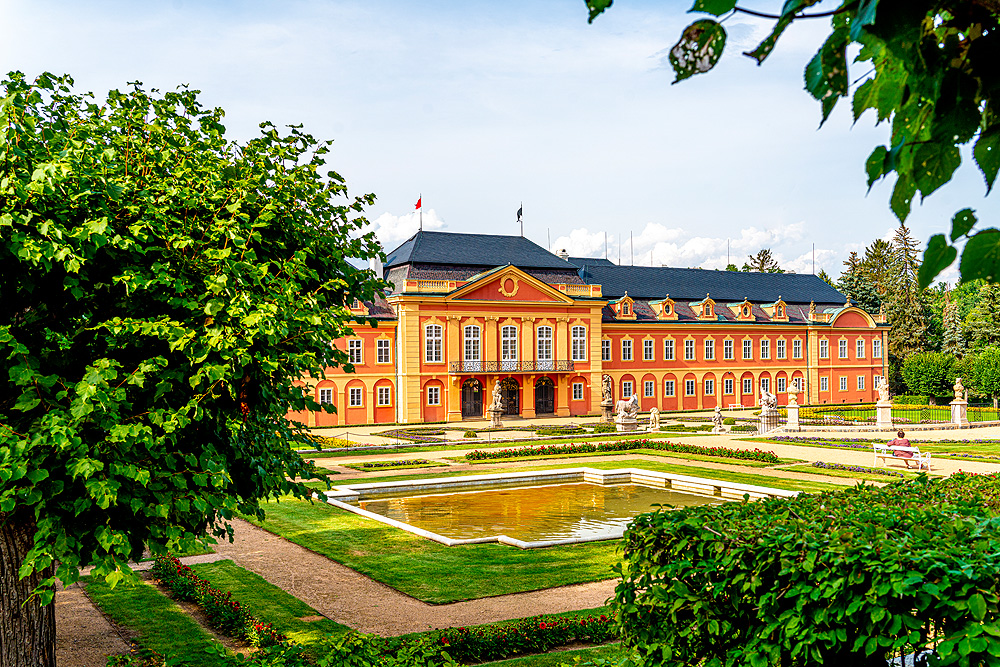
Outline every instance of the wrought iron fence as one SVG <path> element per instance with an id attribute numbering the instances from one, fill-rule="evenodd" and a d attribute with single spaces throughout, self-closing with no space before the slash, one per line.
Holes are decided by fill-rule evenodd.
<path id="1" fill-rule="evenodd" d="M 569 372 L 574 371 L 574 362 L 570 360 L 537 360 L 533 361 L 456 361 L 450 362 L 449 373 L 523 373 L 546 372 Z"/>
<path id="2" fill-rule="evenodd" d="M 967 410 L 967 417 L 970 422 L 974 422 L 995 421 L 1000 420 L 1000 412 L 991 405 L 980 405 L 976 406 L 969 406 Z"/>

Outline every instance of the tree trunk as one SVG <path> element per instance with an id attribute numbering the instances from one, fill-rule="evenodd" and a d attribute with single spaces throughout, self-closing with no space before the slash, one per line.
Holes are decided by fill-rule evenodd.
<path id="1" fill-rule="evenodd" d="M 17 520 L 14 515 L 0 513 L 0 667 L 55 667 L 55 622 L 54 605 L 40 606 L 38 598 L 30 596 L 40 580 L 52 573 L 51 568 L 23 579 L 18 579 L 18 571 L 24 557 L 32 546 L 34 531 L 34 522 Z"/>

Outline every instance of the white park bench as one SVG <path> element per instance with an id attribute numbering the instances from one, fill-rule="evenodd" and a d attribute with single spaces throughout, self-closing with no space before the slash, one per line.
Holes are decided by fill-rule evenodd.
<path id="1" fill-rule="evenodd" d="M 887 463 L 886 459 L 893 459 L 907 462 L 911 461 L 917 463 L 917 470 L 925 468 L 930 472 L 930 465 L 931 453 L 927 452 L 921 453 L 918 447 L 910 447 L 890 446 L 886 444 L 873 444 L 875 463 L 876 466 L 880 458 L 884 466 Z M 912 453 L 910 457 L 899 456 L 899 452 L 907 452 Z"/>

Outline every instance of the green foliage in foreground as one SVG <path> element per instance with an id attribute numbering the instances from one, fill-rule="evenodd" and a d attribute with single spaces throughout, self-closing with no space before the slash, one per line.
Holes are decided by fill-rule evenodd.
<path id="1" fill-rule="evenodd" d="M 289 497 L 266 506 L 267 518 L 262 527 L 295 543 L 332 559 L 402 592 L 427 602 L 438 604 L 613 578 L 612 566 L 617 562 L 617 541 L 601 542 L 527 550 L 496 544 L 466 545 L 450 547 L 319 502 L 311 503 Z"/>
<path id="2" fill-rule="evenodd" d="M 143 646 L 163 655 L 171 655 L 179 666 L 202 667 L 229 667 L 229 660 L 209 652 L 215 641 L 193 618 L 184 612 L 170 599 L 148 584 L 123 582 L 112 588 L 100 578 L 83 578 L 87 594 L 101 610 L 118 624 L 129 628 L 138 633 Z"/>
<path id="3" fill-rule="evenodd" d="M 884 487 L 859 486 L 836 494 L 805 495 L 797 498 L 706 506 L 639 515 L 624 534 L 624 577 L 615 594 L 625 645 L 637 648 L 641 665 L 851 665 L 884 667 L 888 653 L 933 647 L 943 665 L 996 664 L 1000 642 L 1000 556 L 994 545 L 1000 522 L 1000 476 L 959 475 L 936 481 L 923 476 Z"/>

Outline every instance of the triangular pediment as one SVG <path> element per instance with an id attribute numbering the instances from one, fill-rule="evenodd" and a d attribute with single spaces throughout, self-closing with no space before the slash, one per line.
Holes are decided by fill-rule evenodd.
<path id="1" fill-rule="evenodd" d="M 497 268 L 482 274 L 448 296 L 446 300 L 478 300 L 508 302 L 547 302 L 572 303 L 573 300 L 556 289 L 513 266 L 506 266 Z"/>

